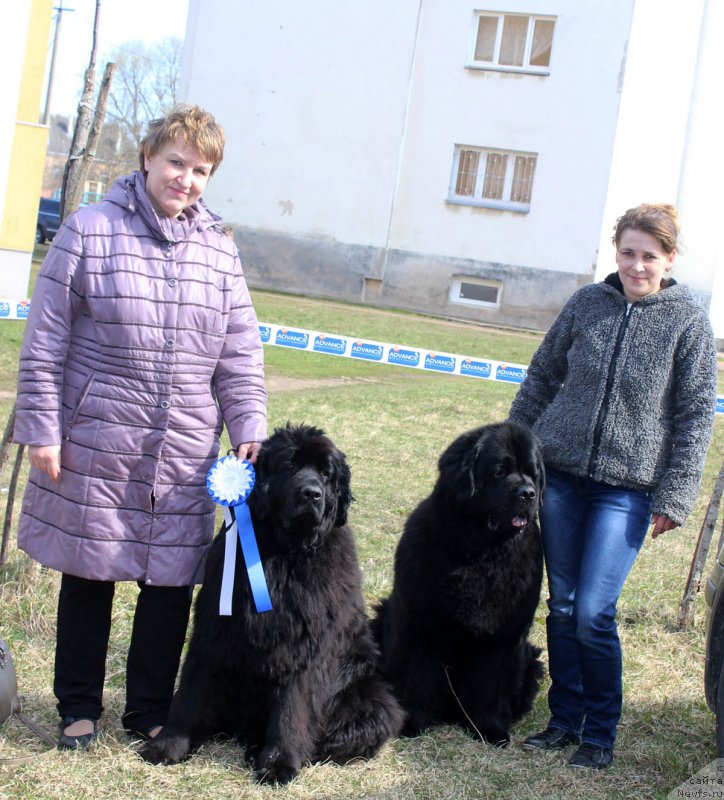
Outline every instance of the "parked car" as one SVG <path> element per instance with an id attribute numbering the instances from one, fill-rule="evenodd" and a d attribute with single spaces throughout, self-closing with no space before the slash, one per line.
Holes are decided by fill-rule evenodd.
<path id="1" fill-rule="evenodd" d="M 41 244 L 48 240 L 52 240 L 59 228 L 61 223 L 60 212 L 60 201 L 49 198 L 41 198 L 39 206 L 38 217 L 36 231 L 36 243 Z"/>
<path id="2" fill-rule="evenodd" d="M 706 639 L 705 680 L 705 694 L 707 703 L 716 716 L 716 733 L 717 753 L 719 758 L 724 758 L 724 547 L 717 555 L 714 566 L 705 584 L 705 597 L 708 608 Z"/>

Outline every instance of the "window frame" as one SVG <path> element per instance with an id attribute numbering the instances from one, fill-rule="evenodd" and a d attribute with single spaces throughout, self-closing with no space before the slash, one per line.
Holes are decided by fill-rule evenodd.
<path id="1" fill-rule="evenodd" d="M 533 152 L 459 144 L 455 144 L 447 202 L 451 204 L 504 210 L 527 214 L 531 208 L 533 187 L 539 154 Z M 529 202 L 511 201 L 515 169 L 516 157 L 535 158 L 532 176 L 530 180 Z M 503 179 L 502 197 L 499 199 L 483 197 L 486 178 L 488 158 L 491 155 L 506 157 L 506 167 Z M 463 195 L 457 194 L 460 161 L 462 154 L 470 151 L 478 153 L 475 178 L 472 195 Z"/>
<path id="2" fill-rule="evenodd" d="M 500 309 L 503 292 L 503 282 L 498 280 L 481 278 L 467 275 L 458 274 L 453 276 L 449 294 L 449 302 L 452 304 L 459 304 L 481 308 L 496 309 Z M 478 285 L 496 289 L 496 301 L 494 302 L 464 298 L 460 296 L 463 283 Z"/>
<path id="3" fill-rule="evenodd" d="M 473 19 L 470 32 L 465 67 L 471 69 L 520 73 L 546 76 L 550 74 L 550 64 L 553 53 L 553 41 L 557 17 L 549 15 L 486 11 L 473 12 Z M 523 62 L 522 66 L 499 64 L 500 53 L 504 24 L 506 16 L 511 17 L 528 17 L 528 26 L 524 51 Z M 551 42 L 551 56 L 548 66 L 538 66 L 529 64 L 534 37 L 535 25 L 536 21 L 552 22 L 554 27 Z M 475 53 L 480 22 L 481 17 L 493 18 L 498 20 L 492 62 L 475 60 Z"/>

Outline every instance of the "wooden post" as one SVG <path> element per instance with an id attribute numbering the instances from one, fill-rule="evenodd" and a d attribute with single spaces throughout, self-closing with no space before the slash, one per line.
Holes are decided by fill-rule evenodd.
<path id="1" fill-rule="evenodd" d="M 86 151 L 91 121 L 91 112 L 94 96 L 94 78 L 101 0 L 96 0 L 96 4 L 91 52 L 88 66 L 84 75 L 84 87 L 78 107 L 77 117 L 71 144 L 69 157 L 65 166 L 62 184 L 60 217 L 64 219 L 71 213 L 77 210 L 82 200 L 88 161 L 83 157 Z"/>
<path id="2" fill-rule="evenodd" d="M 706 562 L 713 533 L 715 529 L 722 495 L 724 491 L 724 461 L 715 484 L 696 546 L 684 594 L 679 607 L 678 626 L 681 629 L 692 626 L 694 615 L 694 603 L 696 595 L 700 589 L 701 575 Z"/>
<path id="3" fill-rule="evenodd" d="M 12 443 L 12 437 L 14 428 L 16 411 L 15 403 L 13 406 L 3 434 L 2 442 L 0 446 L 0 470 L 2 469 L 9 455 L 10 446 Z"/>
<path id="4" fill-rule="evenodd" d="M 64 187 L 62 192 L 63 204 L 61 216 L 63 218 L 77 209 L 82 201 L 83 190 L 90 167 L 96 155 L 96 150 L 103 124 L 112 77 L 116 65 L 112 63 L 107 63 L 96 104 L 92 121 L 88 118 L 81 123 L 80 115 L 75 131 L 82 129 L 71 149 L 71 154 L 65 168 L 64 181 Z"/>
<path id="5" fill-rule="evenodd" d="M 15 497 L 17 489 L 17 484 L 20 471 L 22 465 L 25 446 L 21 444 L 17 447 L 16 457 L 8 489 L 8 495 L 0 549 L 0 565 L 5 564 L 7 560 Z"/>

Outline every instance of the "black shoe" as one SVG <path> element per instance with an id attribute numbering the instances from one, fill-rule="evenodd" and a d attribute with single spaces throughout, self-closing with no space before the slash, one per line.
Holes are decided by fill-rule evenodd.
<path id="1" fill-rule="evenodd" d="M 162 723 L 155 723 L 143 729 L 134 729 L 126 728 L 125 730 L 127 735 L 131 738 L 140 740 L 143 742 L 148 742 L 153 741 L 163 728 Z"/>
<path id="2" fill-rule="evenodd" d="M 567 764 L 572 767 L 599 770 L 607 768 L 613 762 L 613 752 L 611 748 L 603 747 L 585 742 L 573 753 Z"/>
<path id="3" fill-rule="evenodd" d="M 536 749 L 543 750 L 556 750 L 563 749 L 569 746 L 579 744 L 580 741 L 578 737 L 561 729 L 549 727 L 543 731 L 525 738 L 521 744 L 524 749 L 532 750 Z"/>
<path id="4" fill-rule="evenodd" d="M 59 730 L 58 749 L 86 750 L 97 738 L 96 726 L 97 720 L 89 720 L 83 717 L 63 717 L 59 725 Z M 93 730 L 89 733 L 76 736 L 66 735 L 65 730 L 73 724 L 82 720 L 92 722 Z"/>

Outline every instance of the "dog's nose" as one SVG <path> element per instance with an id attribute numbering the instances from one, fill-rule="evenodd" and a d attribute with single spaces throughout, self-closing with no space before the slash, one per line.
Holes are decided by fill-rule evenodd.
<path id="1" fill-rule="evenodd" d="M 522 486 L 518 491 L 519 498 L 523 500 L 529 506 L 534 500 L 536 496 L 536 492 L 534 488 L 526 486 Z"/>
<path id="2" fill-rule="evenodd" d="M 312 486 L 309 486 L 302 488 L 301 493 L 303 498 L 309 502 L 316 503 L 320 501 L 322 497 L 322 491 L 317 487 Z"/>

